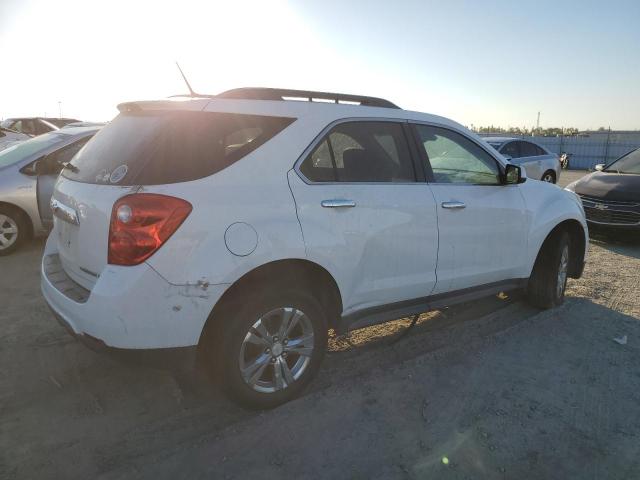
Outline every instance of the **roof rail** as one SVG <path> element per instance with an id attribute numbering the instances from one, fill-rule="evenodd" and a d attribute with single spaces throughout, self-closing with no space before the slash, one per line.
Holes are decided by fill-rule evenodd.
<path id="1" fill-rule="evenodd" d="M 313 91 L 286 89 L 266 88 L 237 88 L 218 94 L 215 98 L 238 99 L 269 100 L 304 99 L 308 101 L 329 101 L 337 104 L 342 103 L 356 103 L 363 106 L 367 106 L 399 109 L 400 107 L 387 100 L 380 98 L 356 95 Z"/>

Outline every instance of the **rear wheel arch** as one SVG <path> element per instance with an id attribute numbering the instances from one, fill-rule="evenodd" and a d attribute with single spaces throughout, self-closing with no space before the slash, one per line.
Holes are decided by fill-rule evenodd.
<path id="1" fill-rule="evenodd" d="M 270 262 L 257 267 L 245 274 L 233 283 L 225 292 L 213 308 L 206 322 L 200 337 L 199 345 L 207 344 L 205 337 L 213 332 L 225 318 L 224 311 L 233 307 L 234 303 L 243 302 L 243 295 L 251 295 L 251 292 L 265 287 L 277 289 L 294 288 L 308 292 L 319 301 L 324 311 L 329 327 L 334 327 L 342 311 L 342 299 L 340 291 L 334 278 L 326 269 L 316 263 L 301 259 L 288 259 Z"/>

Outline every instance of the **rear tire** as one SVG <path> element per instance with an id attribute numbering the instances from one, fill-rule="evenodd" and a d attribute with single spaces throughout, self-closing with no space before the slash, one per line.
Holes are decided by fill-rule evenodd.
<path id="1" fill-rule="evenodd" d="M 0 206 L 0 256 L 9 255 L 17 250 L 28 236 L 28 228 L 24 218 L 19 211 L 14 208 L 4 206 Z"/>
<path id="2" fill-rule="evenodd" d="M 266 409 L 273 408 L 298 396 L 318 372 L 326 350 L 327 342 L 327 323 L 319 302 L 311 296 L 298 290 L 285 288 L 281 290 L 261 292 L 258 288 L 251 293 L 247 292 L 243 303 L 233 302 L 216 313 L 215 326 L 207 337 L 207 349 L 209 353 L 206 357 L 215 379 L 230 398 L 250 409 Z"/>
<path id="3" fill-rule="evenodd" d="M 527 290 L 528 301 L 534 306 L 545 309 L 551 308 L 562 304 L 564 300 L 571 249 L 569 234 L 565 231 L 559 231 L 545 241 L 534 266 L 533 271 L 529 279 Z"/>
<path id="4" fill-rule="evenodd" d="M 555 184 L 556 182 L 556 176 L 554 172 L 550 170 L 544 173 L 541 179 L 542 181 Z"/>

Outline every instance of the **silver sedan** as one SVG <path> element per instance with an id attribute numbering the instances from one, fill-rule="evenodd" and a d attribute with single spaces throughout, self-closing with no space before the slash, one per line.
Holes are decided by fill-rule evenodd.
<path id="1" fill-rule="evenodd" d="M 531 141 L 518 138 L 506 137 L 484 137 L 484 140 L 499 152 L 512 163 L 524 167 L 528 178 L 533 178 L 552 183 L 556 183 L 560 177 L 561 168 L 558 156 L 548 151 L 543 147 Z"/>
<path id="2" fill-rule="evenodd" d="M 54 185 L 61 170 L 93 135 L 100 129 L 96 127 L 87 127 L 56 130 L 11 146 L 0 152 L 0 256 L 14 252 L 27 238 L 46 234 L 52 223 L 52 213 L 49 205 Z"/>

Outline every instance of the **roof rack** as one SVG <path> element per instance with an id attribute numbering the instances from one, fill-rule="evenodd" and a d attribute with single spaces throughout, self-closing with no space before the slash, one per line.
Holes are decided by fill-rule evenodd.
<path id="1" fill-rule="evenodd" d="M 280 101 L 290 99 L 304 99 L 307 101 L 332 102 L 337 104 L 342 103 L 354 103 L 363 106 L 367 106 L 399 109 L 400 107 L 387 100 L 380 98 L 356 95 L 313 91 L 287 89 L 265 88 L 236 88 L 219 94 L 214 98 L 239 99 L 266 100 L 275 100 Z"/>

